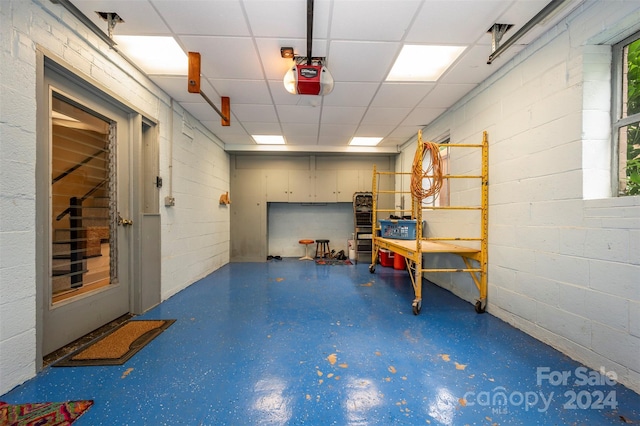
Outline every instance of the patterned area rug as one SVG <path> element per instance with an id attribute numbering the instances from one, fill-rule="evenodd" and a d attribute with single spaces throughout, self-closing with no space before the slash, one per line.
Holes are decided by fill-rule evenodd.
<path id="1" fill-rule="evenodd" d="M 133 320 L 125 322 L 117 328 L 84 347 L 52 365 L 54 367 L 85 366 L 112 365 L 120 365 L 124 363 L 139 351 L 147 344 L 169 327 L 175 320 Z"/>
<path id="2" fill-rule="evenodd" d="M 93 405 L 93 400 L 79 400 L 79 401 L 36 403 L 19 404 L 15 405 L 5 403 L 0 401 L 0 425 L 5 426 L 61 426 L 70 425 Z"/>

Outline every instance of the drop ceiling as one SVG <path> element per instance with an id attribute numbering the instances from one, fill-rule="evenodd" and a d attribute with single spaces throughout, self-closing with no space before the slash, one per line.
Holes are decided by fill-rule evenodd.
<path id="1" fill-rule="evenodd" d="M 150 79 L 217 136 L 229 152 L 282 149 L 303 152 L 347 152 L 362 149 L 347 146 L 353 136 L 384 137 L 378 147 L 365 149 L 369 152 L 395 152 L 399 146 L 416 136 L 417 131 L 434 120 L 536 38 L 547 31 L 574 7 L 578 0 L 569 1 L 554 15 L 536 26 L 490 65 L 486 62 L 491 52 L 492 36 L 487 31 L 496 23 L 514 25 L 502 38 L 503 43 L 546 5 L 546 0 L 315 0 L 312 51 L 313 56 L 326 57 L 326 64 L 335 81 L 334 91 L 324 96 L 292 95 L 285 91 L 282 81 L 284 75 L 293 62 L 280 56 L 280 47 L 291 46 L 297 55 L 307 56 L 307 2 L 303 0 L 136 0 L 74 0 L 70 2 L 107 34 L 107 23 L 95 12 L 116 12 L 124 22 L 115 25 L 114 35 L 140 35 L 173 36 L 185 52 L 194 51 L 202 55 L 202 91 L 216 104 L 226 95 L 231 101 L 231 126 L 223 127 L 217 114 L 201 96 L 187 92 L 187 76 L 149 75 Z M 437 44 L 465 46 L 465 51 L 437 82 L 386 82 L 385 78 L 404 44 Z M 284 135 L 287 146 L 276 148 L 254 144 L 251 134 Z"/>

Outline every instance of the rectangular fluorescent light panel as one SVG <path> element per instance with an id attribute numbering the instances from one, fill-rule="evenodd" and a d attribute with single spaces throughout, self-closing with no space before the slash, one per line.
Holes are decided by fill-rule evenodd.
<path id="1" fill-rule="evenodd" d="M 129 36 L 115 35 L 114 38 L 117 44 L 116 48 L 120 50 L 141 69 L 148 75 L 188 75 L 188 58 L 184 51 L 182 50 L 173 37 L 149 36 Z"/>
<path id="2" fill-rule="evenodd" d="M 349 145 L 354 146 L 374 146 L 378 145 L 383 138 L 381 137 L 353 137 L 350 142 Z"/>
<path id="3" fill-rule="evenodd" d="M 446 46 L 424 45 L 404 45 L 402 50 L 385 81 L 437 81 L 440 77 L 452 64 L 466 48 L 466 46 Z"/>
<path id="4" fill-rule="evenodd" d="M 285 143 L 284 137 L 280 135 L 252 135 L 252 139 L 253 138 L 257 144 L 266 145 L 284 145 Z"/>

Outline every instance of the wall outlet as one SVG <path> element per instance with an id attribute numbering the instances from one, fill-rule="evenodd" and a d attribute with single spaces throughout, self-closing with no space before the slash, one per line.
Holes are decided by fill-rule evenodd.
<path id="1" fill-rule="evenodd" d="M 170 196 L 166 196 L 165 199 L 165 206 L 175 206 L 175 198 Z"/>

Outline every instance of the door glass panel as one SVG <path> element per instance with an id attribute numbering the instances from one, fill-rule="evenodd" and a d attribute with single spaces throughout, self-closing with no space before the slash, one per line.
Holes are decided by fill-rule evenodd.
<path id="1" fill-rule="evenodd" d="M 52 101 L 51 122 L 52 147 L 51 220 L 52 261 L 51 276 L 52 302 L 56 303 L 78 295 L 103 288 L 114 283 L 116 262 L 114 249 L 116 245 L 114 227 L 113 202 L 115 198 L 112 171 L 113 124 L 58 94 L 54 93 Z"/>

